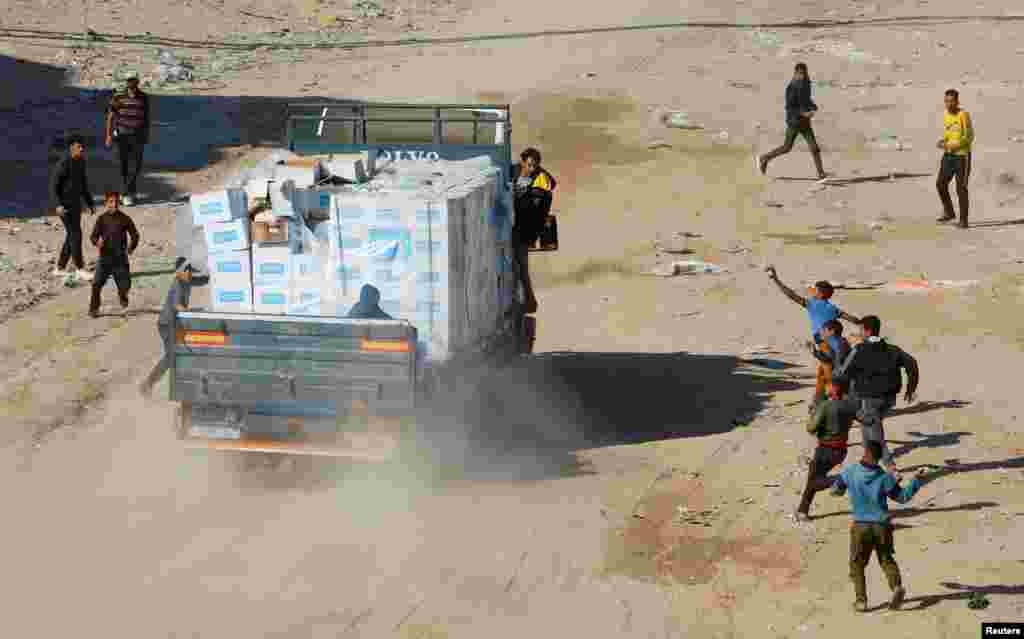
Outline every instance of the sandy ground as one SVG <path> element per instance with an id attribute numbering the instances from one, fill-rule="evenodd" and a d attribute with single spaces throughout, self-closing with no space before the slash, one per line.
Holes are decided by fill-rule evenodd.
<path id="1" fill-rule="evenodd" d="M 212 95 L 297 96 L 314 76 L 329 95 L 405 101 L 509 101 L 513 107 L 515 145 L 539 147 L 561 184 L 557 200 L 563 248 L 535 260 L 541 306 L 536 357 L 483 383 L 485 401 L 469 402 L 486 418 L 437 418 L 399 465 L 368 467 L 298 462 L 290 468 L 264 469 L 234 457 L 183 452 L 171 433 L 172 404 L 138 398 L 134 386 L 160 353 L 151 310 L 164 294 L 173 228 L 167 206 L 132 208 L 143 235 L 132 317 L 84 320 L 88 290 L 42 283 L 61 229 L 27 220 L 3 220 L 0 251 L 14 269 L 3 272 L 0 377 L 4 501 L 5 633 L 12 636 L 321 637 L 633 637 L 977 636 L 981 620 L 1024 620 L 1024 558 L 1022 554 L 1024 451 L 1016 375 L 1024 339 L 1019 316 L 1024 290 L 1019 129 L 1016 62 L 1024 27 L 1006 18 L 1010 3 L 982 2 L 968 9 L 976 19 L 929 20 L 969 11 L 959 3 L 743 2 L 726 11 L 704 4 L 563 5 L 526 0 L 516 5 L 481 2 L 439 6 L 422 27 L 429 33 L 489 33 L 700 20 L 776 21 L 821 18 L 860 20 L 845 27 L 810 30 L 672 29 L 526 38 L 477 44 L 324 53 L 287 67 L 269 65 L 227 79 Z M 910 593 L 905 612 L 885 612 L 888 593 L 877 565 L 869 568 L 870 615 L 853 614 L 847 564 L 849 514 L 845 501 L 822 494 L 807 525 L 792 522 L 810 442 L 802 427 L 813 378 L 802 311 L 773 290 L 760 266 L 773 262 L 785 281 L 973 280 L 975 284 L 908 293 L 884 289 L 837 292 L 837 303 L 854 314 L 878 313 L 886 336 L 918 357 L 922 370 L 919 404 L 899 407 L 885 426 L 902 468 L 942 463 L 955 471 L 928 484 L 910 506 L 897 509 L 896 551 Z M 978 128 L 971 231 L 937 227 L 933 178 L 944 88 L 957 87 Z M 815 126 L 836 185 L 817 188 L 803 144 L 760 177 L 750 157 L 782 140 L 781 91 L 797 59 L 809 63 L 821 112 Z M 213 22 L 226 3 L 194 2 L 202 21 L 168 3 L 131 29 L 199 38 L 228 24 Z M 202 171 L 167 176 L 178 194 L 199 190 L 261 150 L 239 147 Z M 727 273 L 662 278 L 643 275 L 653 265 L 691 257 L 725 266 Z M 37 28 L 75 29 L 81 15 L 55 16 L 35 3 L 19 3 L 12 19 Z M 135 9 L 109 1 L 91 8 L 98 32 Z M 684 110 L 704 131 L 669 130 L 659 119 L 669 110 Z M 7 54 L 52 64 L 32 43 L 5 41 Z M 874 151 L 871 140 L 897 134 L 909 151 Z M 971 592 L 986 592 L 992 606 L 978 612 L 966 606 Z M 847 242 L 821 241 L 822 226 L 844 228 Z M 396 26 L 369 24 L 364 34 L 394 37 Z M 683 509 L 706 512 L 702 524 L 686 523 Z M 296 7 L 291 29 L 309 24 Z"/>

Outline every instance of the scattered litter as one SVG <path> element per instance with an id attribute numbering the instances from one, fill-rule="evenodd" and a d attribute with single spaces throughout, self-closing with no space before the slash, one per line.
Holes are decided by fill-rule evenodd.
<path id="1" fill-rule="evenodd" d="M 656 140 L 649 143 L 648 148 L 652 150 L 666 149 L 672 148 L 672 145 L 664 141 L 660 140 Z"/>
<path id="2" fill-rule="evenodd" d="M 965 289 L 979 284 L 979 280 L 939 280 L 931 281 L 923 279 L 921 280 L 905 280 L 892 282 L 885 287 L 897 291 L 926 292 L 938 289 Z"/>
<path id="3" fill-rule="evenodd" d="M 756 500 L 752 497 L 747 497 L 740 500 L 739 499 L 739 503 L 745 504 L 747 505 L 754 504 Z"/>
<path id="4" fill-rule="evenodd" d="M 689 232 L 677 232 L 674 234 L 678 237 L 691 238 L 699 238 L 703 237 L 702 234 Z"/>
<path id="5" fill-rule="evenodd" d="M 67 288 L 75 288 L 79 286 L 80 282 L 76 272 L 70 272 L 63 277 L 63 286 Z"/>
<path id="6" fill-rule="evenodd" d="M 683 112 L 669 112 L 663 116 L 662 121 L 666 127 L 687 130 L 701 130 L 705 127 L 690 122 L 688 113 Z"/>
<path id="7" fill-rule="evenodd" d="M 718 509 L 714 507 L 699 511 L 693 511 L 684 506 L 677 506 L 676 509 L 675 523 L 695 525 L 700 525 L 706 527 L 712 527 L 712 521 L 718 517 Z"/>
<path id="8" fill-rule="evenodd" d="M 849 238 L 849 234 L 841 232 L 839 233 L 821 233 L 817 235 L 817 241 L 828 242 L 832 241 L 841 242 L 847 241 Z"/>
<path id="9" fill-rule="evenodd" d="M 730 87 L 742 89 L 755 90 L 758 88 L 758 85 L 751 83 L 741 82 L 735 81 L 731 81 L 728 83 Z"/>
<path id="10" fill-rule="evenodd" d="M 721 266 L 697 260 L 686 260 L 688 261 L 674 263 L 680 268 L 682 273 L 692 274 L 703 273 L 715 274 L 728 273 L 727 269 Z"/>
<path id="11" fill-rule="evenodd" d="M 750 248 L 743 246 L 737 243 L 736 243 L 729 246 L 728 248 L 722 249 L 722 253 L 735 254 L 739 254 L 752 252 Z"/>
<path id="12" fill-rule="evenodd" d="M 1009 139 L 1010 142 L 1019 143 L 1024 143 L 1024 136 L 1011 136 Z"/>
<path id="13" fill-rule="evenodd" d="M 786 407 L 790 407 L 798 405 L 802 403 L 806 400 L 800 399 L 798 400 L 790 401 L 783 404 Z"/>
<path id="14" fill-rule="evenodd" d="M 702 311 L 693 311 L 689 312 L 679 312 L 674 315 L 677 319 L 680 319 L 688 317 L 692 317 L 697 316 L 702 314 Z"/>
<path id="15" fill-rule="evenodd" d="M 674 262 L 669 265 L 663 265 L 657 266 L 649 271 L 649 274 L 661 277 L 673 277 L 685 274 L 698 274 L 702 273 L 719 274 L 729 272 L 723 267 L 713 264 L 695 260 L 688 260 L 690 261 Z"/>
<path id="16" fill-rule="evenodd" d="M 763 206 L 773 208 L 783 208 L 783 204 L 774 200 L 767 200 L 763 202 Z"/>
<path id="17" fill-rule="evenodd" d="M 772 488 L 777 488 L 781 487 L 781 484 L 774 482 L 768 482 L 762 484 L 763 487 Z"/>
<path id="18" fill-rule="evenodd" d="M 980 592 L 973 592 L 970 597 L 967 604 L 970 609 L 984 609 L 988 608 L 991 602 L 985 594 Z"/>
<path id="19" fill-rule="evenodd" d="M 159 62 L 156 72 L 158 79 L 162 83 L 186 81 L 190 82 L 194 79 L 193 66 L 189 63 L 180 61 L 174 52 L 166 49 L 161 49 L 158 56 Z"/>
<path id="20" fill-rule="evenodd" d="M 884 226 L 881 221 L 872 221 L 869 225 L 870 230 L 874 231 L 878 231 L 883 230 Z"/>
<path id="21" fill-rule="evenodd" d="M 887 134 L 871 140 L 867 144 L 867 148 L 872 150 L 881 151 L 908 151 L 912 150 L 912 145 L 899 139 L 895 134 Z"/>
<path id="22" fill-rule="evenodd" d="M 716 136 L 718 140 L 723 141 L 728 141 L 729 137 L 730 137 L 728 132 L 724 130 L 721 130 L 717 136 Z"/>
<path id="23" fill-rule="evenodd" d="M 371 0 L 356 0 L 352 6 L 357 16 L 364 19 L 371 18 L 383 17 L 387 15 L 386 10 L 379 4 Z"/>

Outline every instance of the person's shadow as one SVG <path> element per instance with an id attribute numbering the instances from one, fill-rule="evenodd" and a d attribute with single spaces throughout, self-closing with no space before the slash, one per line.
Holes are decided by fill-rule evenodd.
<path id="1" fill-rule="evenodd" d="M 959 400 L 951 400 L 942 402 L 930 401 L 921 401 L 909 406 L 889 411 L 886 416 L 913 415 L 946 408 L 960 408 L 969 406 L 972 402 Z"/>
<path id="2" fill-rule="evenodd" d="M 916 431 L 908 431 L 907 434 L 917 439 L 910 441 L 902 441 L 890 439 L 887 441 L 901 445 L 891 451 L 894 458 L 905 455 L 914 450 L 920 448 L 935 448 L 955 446 L 959 445 L 963 437 L 973 435 L 973 433 L 968 431 L 958 431 L 946 433 L 932 434 L 926 434 Z"/>
<path id="3" fill-rule="evenodd" d="M 973 586 L 950 582 L 941 582 L 942 586 L 955 592 L 914 597 L 905 599 L 904 605 L 912 603 L 919 604 L 911 608 L 904 607 L 903 610 L 923 610 L 934 606 L 943 601 L 967 601 L 977 594 L 985 596 L 992 595 L 1024 595 L 1024 585 L 1001 585 Z M 887 604 L 882 604 L 871 609 L 870 611 L 875 611 L 887 608 Z"/>

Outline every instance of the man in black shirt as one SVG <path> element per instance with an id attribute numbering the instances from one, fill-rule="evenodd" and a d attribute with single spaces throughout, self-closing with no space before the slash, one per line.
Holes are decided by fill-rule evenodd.
<path id="1" fill-rule="evenodd" d="M 58 277 L 72 271 L 65 271 L 70 260 L 73 264 L 79 277 L 87 280 L 92 279 L 92 274 L 86 271 L 82 248 L 83 237 L 81 225 L 82 204 L 89 206 L 90 214 L 95 214 L 95 207 L 88 181 L 84 151 L 84 144 L 81 138 L 73 137 L 69 140 L 69 152 L 57 165 L 51 183 L 50 191 L 56 202 L 56 212 L 61 219 L 66 231 L 66 237 L 53 274 Z"/>
<path id="2" fill-rule="evenodd" d="M 863 436 L 865 441 L 878 441 L 883 452 L 881 463 L 891 471 L 896 470 L 891 453 L 886 445 L 883 424 L 884 415 L 895 405 L 903 385 L 901 371 L 905 370 L 907 375 L 907 388 L 904 398 L 909 404 L 915 400 L 919 379 L 919 368 L 916 359 L 895 345 L 887 343 L 880 335 L 880 319 L 876 316 L 864 316 L 861 321 L 863 342 L 854 346 L 842 366 L 834 373 L 834 377 L 852 384 L 853 395 L 861 402 L 861 415 L 859 419 L 863 424 Z"/>
<path id="3" fill-rule="evenodd" d="M 785 95 L 786 131 L 783 145 L 762 156 L 755 157 L 757 167 L 762 175 L 766 174 L 769 163 L 774 159 L 791 151 L 796 138 L 799 134 L 805 139 L 813 158 L 819 181 L 827 181 L 827 175 L 824 171 L 819 147 L 812 127 L 811 120 L 819 110 L 812 98 L 812 90 L 807 65 L 801 62 L 795 65 L 793 78 L 786 88 Z"/>
<path id="4" fill-rule="evenodd" d="M 94 318 L 98 316 L 100 305 L 100 293 L 109 278 L 113 277 L 117 287 L 122 310 L 122 317 L 127 315 L 128 295 L 131 285 L 130 267 L 128 257 L 137 248 L 140 237 L 135 225 L 131 218 L 119 209 L 120 194 L 116 192 L 108 192 L 105 196 L 107 210 L 97 220 L 91 236 L 91 242 L 100 250 L 96 277 L 93 284 L 89 310 L 89 315 Z"/>
<path id="5" fill-rule="evenodd" d="M 192 285 L 193 269 L 185 258 L 180 257 L 176 259 L 175 270 L 175 278 L 168 292 L 158 320 L 158 331 L 160 335 L 164 351 L 163 356 L 140 386 L 140 391 L 144 396 L 148 396 L 157 382 L 171 366 L 171 359 L 174 355 L 175 333 L 175 325 L 178 312 L 189 309 Z"/>

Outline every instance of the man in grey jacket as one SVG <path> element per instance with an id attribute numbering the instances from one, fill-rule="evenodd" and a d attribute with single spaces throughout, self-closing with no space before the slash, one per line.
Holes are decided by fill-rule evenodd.
<path id="1" fill-rule="evenodd" d="M 861 324 L 862 342 L 853 347 L 844 363 L 834 374 L 834 378 L 852 383 L 852 393 L 861 403 L 861 415 L 859 419 L 863 424 L 864 440 L 880 442 L 883 452 L 881 463 L 892 472 L 895 467 L 891 453 L 885 443 L 883 416 L 895 405 L 903 385 L 901 371 L 905 369 L 907 376 L 907 388 L 904 398 L 909 404 L 915 400 L 919 379 L 919 368 L 916 360 L 903 350 L 879 337 L 880 320 L 876 315 L 862 317 Z"/>

